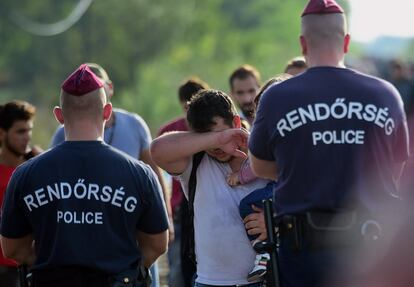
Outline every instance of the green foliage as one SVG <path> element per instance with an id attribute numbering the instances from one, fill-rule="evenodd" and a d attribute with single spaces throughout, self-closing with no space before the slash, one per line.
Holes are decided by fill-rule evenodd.
<path id="1" fill-rule="evenodd" d="M 209 83 L 211 87 L 228 91 L 228 76 L 239 65 L 246 63 L 256 66 L 262 74 L 263 80 L 281 72 L 289 59 L 300 54 L 298 39 L 300 31 L 300 15 L 307 0 L 284 1 L 280 0 L 211 0 L 207 1 L 187 0 L 121 0 L 104 0 L 94 1 L 81 20 L 64 33 L 49 37 L 35 36 L 17 27 L 10 19 L 12 10 L 42 23 L 50 23 L 66 17 L 72 10 L 77 1 L 69 0 L 19 0 L 3 0 L 0 23 L 0 95 L 2 100 L 17 98 L 28 100 L 40 107 L 33 140 L 47 147 L 52 132 L 57 125 L 52 118 L 52 107 L 58 103 L 59 88 L 62 80 L 82 62 L 97 62 L 107 70 L 115 85 L 114 105 L 139 113 L 148 123 L 154 135 L 162 123 L 182 113 L 177 97 L 177 88 L 184 79 L 192 75 L 197 75 Z"/>
<path id="2" fill-rule="evenodd" d="M 285 1 L 263 0 L 259 1 L 237 0 L 220 1 L 198 1 L 192 14 L 193 18 L 192 23 L 170 49 L 151 61 L 139 68 L 136 91 L 137 99 L 132 109 L 144 115 L 150 126 L 157 127 L 166 120 L 181 113 L 177 100 L 176 91 L 180 82 L 191 75 L 196 75 L 208 82 L 211 87 L 228 91 L 228 77 L 233 70 L 241 64 L 248 63 L 257 67 L 261 72 L 264 80 L 283 71 L 286 62 L 292 57 L 300 54 L 298 41 L 300 24 L 299 17 L 303 3 L 296 1 Z"/>
<path id="3" fill-rule="evenodd" d="M 98 62 L 108 70 L 119 92 L 126 95 L 125 103 L 132 102 L 136 97 L 128 97 L 128 90 L 135 86 L 137 68 L 144 65 L 168 49 L 184 26 L 188 26 L 191 19 L 189 10 L 194 6 L 183 0 L 169 1 L 165 0 L 151 1 L 127 0 L 120 1 L 110 0 L 94 1 L 81 20 L 64 33 L 49 38 L 30 34 L 14 24 L 14 12 L 41 23 L 51 23 L 65 18 L 72 10 L 77 1 L 69 0 L 41 0 L 37 1 L 25 0 L 16 1 L 4 0 L 2 4 L 0 24 L 0 39 L 2 43 L 0 47 L 0 93 L 2 100 L 6 101 L 13 92 L 15 98 L 24 99 L 44 108 L 39 110 L 47 116 L 38 116 L 38 121 L 34 133 L 35 141 L 39 141 L 42 145 L 47 145 L 50 140 L 38 136 L 40 127 L 50 130 L 55 127 L 51 112 L 52 106 L 58 104 L 59 86 L 65 77 L 83 62 Z"/>

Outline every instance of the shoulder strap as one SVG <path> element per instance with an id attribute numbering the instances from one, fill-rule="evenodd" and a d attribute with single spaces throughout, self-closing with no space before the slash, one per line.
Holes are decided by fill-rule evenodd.
<path id="1" fill-rule="evenodd" d="M 188 184 L 188 206 L 187 204 L 188 212 L 188 216 L 184 218 L 183 223 L 183 227 L 186 232 L 182 234 L 182 245 L 181 251 L 190 261 L 193 265 L 194 272 L 196 269 L 196 256 L 195 252 L 194 231 L 194 203 L 197 181 L 196 177 L 197 169 L 203 157 L 205 152 L 199 152 L 193 156 L 193 163 Z"/>
<path id="2" fill-rule="evenodd" d="M 200 164 L 205 152 L 199 152 L 193 156 L 193 163 L 191 172 L 188 185 L 188 196 L 190 216 L 194 215 L 193 214 L 193 210 L 195 194 L 197 182 L 196 173 L 197 173 L 197 169 L 199 165 Z"/>

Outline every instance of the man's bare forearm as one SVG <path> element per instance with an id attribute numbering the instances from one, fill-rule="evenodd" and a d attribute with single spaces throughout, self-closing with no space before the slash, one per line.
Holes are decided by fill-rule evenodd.
<path id="1" fill-rule="evenodd" d="M 168 133 L 154 140 L 151 145 L 151 155 L 156 164 L 165 170 L 171 173 L 180 173 L 184 171 L 192 155 L 201 151 L 213 148 L 217 145 L 216 133 L 211 132 L 205 133 L 181 132 L 175 132 L 171 133 Z"/>
<path id="2" fill-rule="evenodd" d="M 182 173 L 187 167 L 190 160 L 193 155 L 199 152 L 218 148 L 227 154 L 239 157 L 244 157 L 247 155 L 239 149 L 242 147 L 246 147 L 248 135 L 247 131 L 239 129 L 228 129 L 223 131 L 199 133 L 187 132 L 175 132 L 167 134 L 155 139 L 151 145 L 151 152 L 153 160 L 162 168 L 167 171 L 174 174 Z"/>
<path id="3" fill-rule="evenodd" d="M 278 170 L 275 162 L 262 160 L 257 158 L 251 153 L 249 153 L 249 155 L 251 166 L 253 173 L 259 177 L 272 180 L 276 180 L 278 176 L 277 171 L 278 173 Z"/>
<path id="4" fill-rule="evenodd" d="M 171 198 L 170 193 L 165 182 L 164 178 L 162 174 L 162 170 L 151 160 L 153 165 L 151 166 L 158 178 L 162 189 L 164 200 L 167 212 L 169 224 L 169 242 L 172 242 L 175 238 L 175 232 L 174 227 L 172 210 L 171 203 Z"/>
<path id="5" fill-rule="evenodd" d="M 149 165 L 157 176 L 159 182 L 161 186 L 163 193 L 167 211 L 169 217 L 173 215 L 172 214 L 170 202 L 170 197 L 167 186 L 166 184 L 161 170 L 152 159 L 149 149 L 146 149 L 141 153 L 140 158 L 142 161 Z"/>
<path id="6" fill-rule="evenodd" d="M 35 253 L 33 239 L 32 235 L 28 235 L 21 238 L 16 239 L 12 239 L 0 236 L 1 244 L 3 252 L 4 257 L 14 260 L 19 264 L 25 264 L 30 266 L 34 264 L 35 258 Z"/>
<path id="7" fill-rule="evenodd" d="M 148 268 L 157 260 L 159 256 L 160 256 L 167 251 L 168 239 L 168 235 L 167 231 L 157 234 L 149 234 L 138 231 L 137 234 L 137 238 L 138 244 L 142 253 L 143 261 L 143 265 Z"/>

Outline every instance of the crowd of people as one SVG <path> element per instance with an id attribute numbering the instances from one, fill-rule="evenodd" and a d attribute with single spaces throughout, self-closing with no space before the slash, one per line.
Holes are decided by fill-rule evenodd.
<path id="1" fill-rule="evenodd" d="M 52 110 L 59 124 L 47 152 L 30 143 L 36 107 L 24 101 L 13 101 L 0 105 L 0 181 L 1 223 L 0 286 L 72 286 L 160 286 L 157 259 L 168 251 L 169 277 L 169 287 L 245 286 L 250 287 L 271 286 L 268 279 L 269 253 L 256 253 L 255 245 L 268 239 L 263 209 L 263 200 L 273 199 L 278 243 L 278 270 L 270 275 L 278 278 L 281 286 L 378 286 L 379 278 L 385 282 L 398 282 L 398 287 L 410 284 L 410 271 L 403 268 L 411 259 L 402 252 L 390 252 L 406 245 L 412 234 L 403 231 L 412 214 L 410 210 L 413 162 L 410 158 L 409 119 L 414 110 L 414 88 L 400 61 L 391 63 L 390 82 L 345 67 L 345 58 L 350 42 L 344 9 L 333 0 L 310 0 L 302 12 L 300 43 L 303 56 L 288 60 L 284 71 L 262 83 L 259 71 L 252 65 L 242 64 L 229 75 L 229 93 L 215 89 L 198 77 L 190 77 L 179 86 L 177 93 L 183 115 L 161 126 L 154 141 L 145 120 L 135 113 L 112 107 L 114 87 L 107 72 L 97 63 L 82 64 L 62 82 L 59 105 Z"/>

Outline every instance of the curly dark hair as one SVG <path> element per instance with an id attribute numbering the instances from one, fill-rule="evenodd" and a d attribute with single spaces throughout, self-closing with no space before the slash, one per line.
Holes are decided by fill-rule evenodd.
<path id="1" fill-rule="evenodd" d="M 35 107 L 27 102 L 23 101 L 18 101 L 16 100 L 0 105 L 0 128 L 5 130 L 9 130 L 16 121 L 21 120 L 26 121 L 31 120 L 34 116 L 36 111 Z"/>
<path id="2" fill-rule="evenodd" d="M 195 95 L 189 103 L 189 108 L 187 112 L 187 120 L 192 130 L 196 132 L 209 132 L 214 122 L 214 117 L 221 117 L 227 125 L 232 126 L 234 117 L 237 113 L 233 103 L 228 95 L 221 91 L 209 89 L 210 90 L 204 90 Z"/>
<path id="3" fill-rule="evenodd" d="M 180 102 L 184 102 L 185 103 L 190 101 L 192 97 L 200 91 L 203 90 L 209 89 L 209 85 L 197 77 L 192 77 L 181 84 L 178 90 L 178 95 Z"/>

